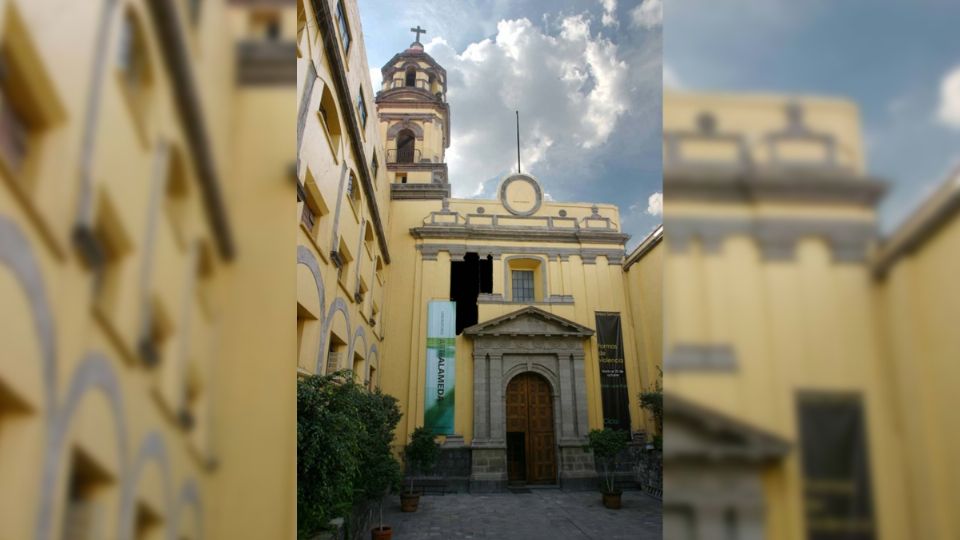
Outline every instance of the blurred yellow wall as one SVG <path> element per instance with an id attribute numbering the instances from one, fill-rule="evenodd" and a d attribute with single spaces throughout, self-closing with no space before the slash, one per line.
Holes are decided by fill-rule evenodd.
<path id="1" fill-rule="evenodd" d="M 293 330 L 282 320 L 296 289 L 291 271 L 269 261 L 283 260 L 294 246 L 275 240 L 287 234 L 293 203 L 288 106 L 293 97 L 294 7 L 292 2 L 169 1 L 112 0 L 73 2 L 7 0 L 0 2 L 0 48 L 4 75 L 0 84 L 0 472 L 0 538 L 60 538 L 65 530 L 88 538 L 291 538 L 295 533 L 295 388 L 281 359 L 294 356 Z M 253 18 L 277 21 L 278 34 L 251 34 Z"/>
<path id="2" fill-rule="evenodd" d="M 939 211 L 948 221 L 927 242 L 912 237 L 932 234 L 928 226 L 919 233 L 897 232 L 882 245 L 878 243 L 874 209 L 884 190 L 881 181 L 866 174 L 856 105 L 835 98 L 672 92 L 664 97 L 665 228 L 667 248 L 664 265 L 665 386 L 667 391 L 784 440 L 791 448 L 782 459 L 758 469 L 763 479 L 766 506 L 765 535 L 769 538 L 803 538 L 808 533 L 804 493 L 797 399 L 810 392 L 852 396 L 864 406 L 873 516 L 878 538 L 949 538 L 957 535 L 957 522 L 947 509 L 956 498 L 956 470 L 948 458 L 957 452 L 957 439 L 947 420 L 958 399 L 948 388 L 958 380 L 950 329 L 958 301 L 948 285 L 956 251 L 957 215 Z M 671 444 L 670 411 L 667 407 L 667 449 Z M 682 470 L 667 461 L 667 473 Z M 666 507 L 672 505 L 668 481 Z"/>

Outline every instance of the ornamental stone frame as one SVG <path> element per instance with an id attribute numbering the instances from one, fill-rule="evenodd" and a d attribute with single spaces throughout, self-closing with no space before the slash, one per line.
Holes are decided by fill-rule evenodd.
<path id="1" fill-rule="evenodd" d="M 465 329 L 464 333 L 474 340 L 474 431 L 472 445 L 470 492 L 504 491 L 507 484 L 507 465 L 505 411 L 505 392 L 510 380 L 521 373 L 532 372 L 542 376 L 550 383 L 554 414 L 554 431 L 557 448 L 557 481 L 561 488 L 568 490 L 593 489 L 596 485 L 596 473 L 592 453 L 585 448 L 588 433 L 587 402 L 584 374 L 584 340 L 593 335 L 595 331 L 531 306 Z"/>

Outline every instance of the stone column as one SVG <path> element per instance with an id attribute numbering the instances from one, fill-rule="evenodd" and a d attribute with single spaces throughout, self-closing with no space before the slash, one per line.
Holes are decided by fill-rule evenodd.
<path id="1" fill-rule="evenodd" d="M 506 448 L 504 437 L 504 408 L 502 392 L 502 354 L 489 352 L 479 339 L 475 344 L 474 365 L 474 436 L 471 446 L 471 472 L 469 486 L 470 492 L 492 492 L 505 490 L 507 481 L 507 471 Z"/>
<path id="2" fill-rule="evenodd" d="M 473 391 L 474 395 L 474 420 L 473 441 L 475 446 L 478 443 L 488 441 L 490 435 L 489 426 L 487 421 L 489 409 L 489 382 L 487 379 L 487 370 L 488 364 L 485 352 L 477 349 L 473 355 L 474 361 L 474 377 L 473 381 L 474 387 Z"/>
<path id="3" fill-rule="evenodd" d="M 488 382 L 489 396 L 489 439 L 491 443 L 505 446 L 505 406 L 503 392 L 503 361 L 502 354 L 498 353 L 489 353 L 489 378 Z"/>
<path id="4" fill-rule="evenodd" d="M 589 432 L 588 424 L 587 396 L 585 382 L 585 357 L 582 347 L 572 353 L 574 391 L 576 419 L 576 427 L 575 432 L 577 437 L 581 438 L 585 438 Z"/>
<path id="5" fill-rule="evenodd" d="M 560 440 L 560 478 L 561 488 L 565 490 L 593 490 L 597 488 L 597 475 L 592 452 L 584 447 L 588 430 L 586 393 L 584 378 L 584 354 L 581 348 L 562 353 L 566 358 L 561 360 L 561 383 L 563 387 L 563 401 L 567 403 L 566 410 L 570 410 L 570 433 L 568 437 L 566 432 Z M 568 423 L 564 418 L 564 424 Z"/>
<path id="6" fill-rule="evenodd" d="M 558 392 L 560 399 L 560 415 L 562 420 L 560 430 L 557 435 L 560 444 L 575 442 L 577 438 L 576 427 L 577 416 L 576 410 L 574 368 L 572 356 L 568 351 L 564 351 L 559 354 L 558 366 L 560 385 Z"/>

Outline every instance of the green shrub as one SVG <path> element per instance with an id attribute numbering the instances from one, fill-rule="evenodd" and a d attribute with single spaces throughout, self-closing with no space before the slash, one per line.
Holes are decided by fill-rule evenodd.
<path id="1" fill-rule="evenodd" d="M 435 441 L 434 433 L 422 426 L 415 429 L 411 436 L 411 441 L 405 446 L 404 455 L 408 468 L 407 473 L 410 477 L 410 484 L 409 491 L 412 493 L 414 489 L 413 481 L 414 473 L 418 473 L 422 474 L 431 470 L 437 462 L 440 452 L 440 447 Z"/>
<path id="2" fill-rule="evenodd" d="M 590 431 L 588 436 L 589 442 L 589 448 L 593 450 L 595 459 L 601 463 L 603 470 L 603 487 L 606 493 L 613 493 L 615 486 L 613 466 L 616 456 L 627 447 L 630 437 L 628 431 L 606 428 L 601 430 L 595 429 Z"/>
<path id="3" fill-rule="evenodd" d="M 378 389 L 373 392 L 364 392 L 360 394 L 360 419 L 365 428 L 360 434 L 360 453 L 359 457 L 361 464 L 355 486 L 359 498 L 358 502 L 377 500 L 389 491 L 398 489 L 401 477 L 399 464 L 392 454 L 390 446 L 394 438 L 394 430 L 401 417 L 396 398 L 383 393 Z"/>
<path id="4" fill-rule="evenodd" d="M 330 519 L 349 516 L 354 505 L 364 501 L 377 499 L 399 482 L 399 466 L 389 450 L 400 412 L 395 399 L 378 391 L 372 393 L 354 382 L 350 371 L 324 376 L 309 376 L 298 379 L 297 486 L 297 506 L 298 538 L 311 538 L 327 527 Z"/>
<path id="5" fill-rule="evenodd" d="M 639 395 L 640 406 L 644 409 L 650 411 L 654 418 L 656 429 L 656 435 L 662 436 L 663 430 L 663 402 L 662 379 L 662 370 L 660 370 L 657 381 L 652 389 L 641 392 Z"/>

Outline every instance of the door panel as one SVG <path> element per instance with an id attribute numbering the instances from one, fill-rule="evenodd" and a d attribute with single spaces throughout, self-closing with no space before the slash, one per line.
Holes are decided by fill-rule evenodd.
<path id="1" fill-rule="evenodd" d="M 506 427 L 508 443 L 508 478 L 512 481 L 526 481 L 530 483 L 554 483 L 556 478 L 556 452 L 553 417 L 553 399 L 551 395 L 549 383 L 541 376 L 531 373 L 524 373 L 511 380 L 506 391 Z"/>

